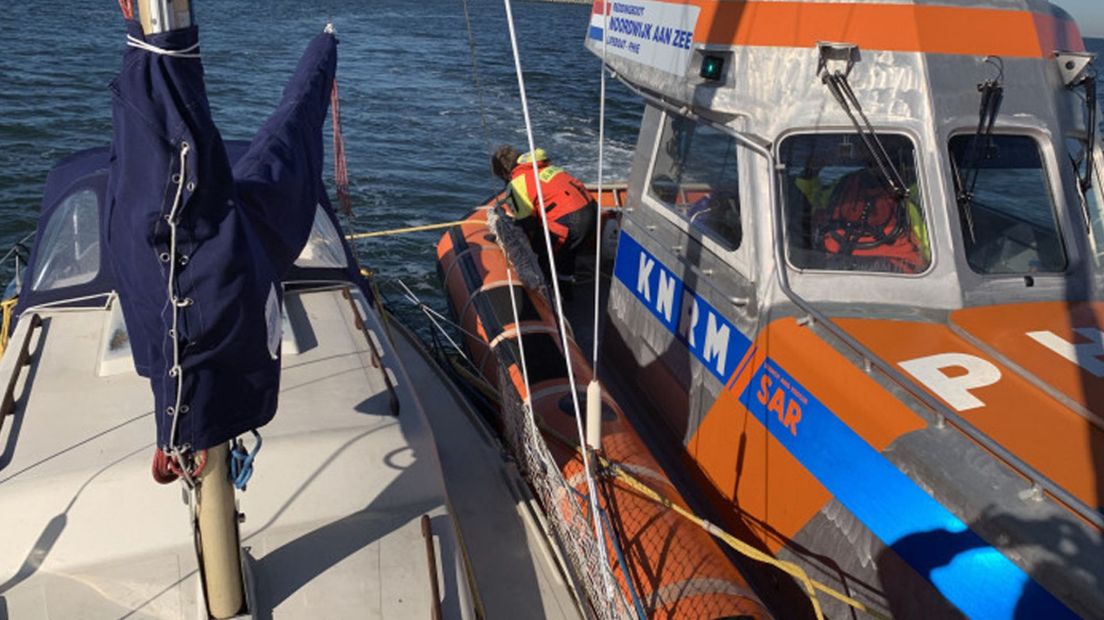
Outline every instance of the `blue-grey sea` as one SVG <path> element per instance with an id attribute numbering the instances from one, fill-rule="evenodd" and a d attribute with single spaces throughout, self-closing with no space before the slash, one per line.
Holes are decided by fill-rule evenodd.
<path id="1" fill-rule="evenodd" d="M 332 19 L 341 39 L 338 76 L 342 99 L 343 127 L 355 215 L 352 228 L 365 231 L 456 219 L 501 186 L 489 173 L 488 156 L 491 146 L 505 141 L 522 146 L 525 136 L 502 1 L 468 0 L 473 41 L 469 40 L 464 0 L 295 1 L 291 0 L 193 0 L 201 29 L 208 90 L 216 122 L 226 138 L 248 139 L 270 111 L 307 40 Z M 60 2 L 9 2 L 0 21 L 0 254 L 35 227 L 43 181 L 53 162 L 77 150 L 106 144 L 110 135 L 110 100 L 106 86 L 117 68 L 125 39 L 116 1 L 101 0 L 76 4 Z M 597 172 L 599 62 L 582 47 L 590 5 L 518 1 L 514 9 L 537 142 L 582 179 L 594 179 Z M 400 278 L 424 299 L 443 307 L 433 261 L 438 231 L 359 241 L 359 255 L 385 281 Z M 620 178 L 626 175 L 642 104 L 620 84 L 611 81 L 607 106 L 607 178 Z M 12 273 L 9 264 L 0 265 L 0 290 Z M 1104 40 L 1093 40 L 1089 46 L 1104 53 Z M 480 89 L 472 68 L 473 43 Z"/>

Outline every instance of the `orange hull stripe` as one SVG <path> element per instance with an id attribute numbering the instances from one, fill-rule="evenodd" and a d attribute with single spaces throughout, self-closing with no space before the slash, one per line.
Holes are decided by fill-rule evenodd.
<path id="1" fill-rule="evenodd" d="M 725 2 L 688 0 L 701 9 L 694 36 L 695 42 L 722 45 L 812 48 L 820 41 L 857 43 L 863 49 L 962 55 L 1043 58 L 1058 50 L 1084 51 L 1084 43 L 1076 25 L 1071 21 L 1033 12 L 997 9 L 915 5 L 753 1 Z"/>

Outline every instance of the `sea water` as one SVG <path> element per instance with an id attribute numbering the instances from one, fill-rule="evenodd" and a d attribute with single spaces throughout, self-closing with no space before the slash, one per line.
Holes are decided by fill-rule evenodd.
<path id="1" fill-rule="evenodd" d="M 499 0 L 467 0 L 472 25 L 470 41 L 463 1 L 351 0 L 196 0 L 196 8 L 213 117 L 227 139 L 248 139 L 271 111 L 307 40 L 332 20 L 340 36 L 338 76 L 354 215 L 352 231 L 370 231 L 458 219 L 502 186 L 490 173 L 489 153 L 499 142 L 522 148 L 526 141 L 503 7 Z M 45 175 L 57 160 L 77 150 L 108 144 L 112 121 L 108 85 L 118 67 L 125 34 L 115 1 L 76 4 L 56 2 L 10 2 L 0 23 L 0 254 L 35 227 Z M 582 47 L 591 6 L 517 1 L 514 6 L 535 138 L 556 161 L 584 180 L 597 178 L 599 61 Z M 400 279 L 424 300 L 443 310 L 445 305 L 435 271 L 435 247 L 440 231 L 364 240 L 356 243 L 361 260 L 379 274 L 384 293 L 400 305 L 393 281 Z M 642 108 L 641 102 L 616 81 L 610 81 L 607 107 L 606 178 L 626 177 Z M 0 285 L 12 275 L 10 264 L 0 265 Z M 1104 53 L 1104 40 L 1094 40 L 1089 47 Z M 327 181 L 332 181 L 332 162 L 327 162 Z"/>
<path id="2" fill-rule="evenodd" d="M 195 7 L 213 116 L 225 139 L 248 139 L 271 111 L 308 40 L 332 19 L 340 38 L 338 75 L 342 116 L 356 231 L 378 230 L 458 219 L 503 186 L 490 172 L 489 155 L 495 145 L 510 142 L 521 151 L 526 141 L 503 6 L 500 0 L 468 0 L 472 29 L 470 42 L 463 0 L 416 2 L 400 0 L 298 2 L 289 0 L 196 0 Z M 112 105 L 107 85 L 117 70 L 125 39 L 122 19 L 114 0 L 80 4 L 15 2 L 4 8 L 0 33 L 0 254 L 35 227 L 45 175 L 57 160 L 77 150 L 109 143 Z M 583 48 L 590 5 L 514 2 L 514 11 L 536 141 L 559 163 L 584 180 L 597 178 L 599 61 Z M 359 256 L 386 282 L 400 278 L 418 295 L 444 309 L 435 269 L 435 247 L 440 231 L 358 241 Z M 611 80 L 607 108 L 606 177 L 613 179 L 626 176 L 643 104 L 619 84 Z M 10 263 L 0 266 L 0 289 L 12 274 Z M 332 184 L 332 162 L 326 161 L 327 181 Z"/>

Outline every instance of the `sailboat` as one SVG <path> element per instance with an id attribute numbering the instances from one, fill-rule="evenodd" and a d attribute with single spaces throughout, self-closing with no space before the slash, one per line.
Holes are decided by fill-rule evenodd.
<path id="1" fill-rule="evenodd" d="M 127 27 L 122 67 L 113 85 L 115 122 L 111 145 L 73 154 L 55 165 L 47 180 L 34 248 L 14 298 L 4 303 L 4 349 L 0 364 L 0 618 L 378 618 L 581 617 L 579 604 L 521 479 L 502 458 L 497 442 L 462 398 L 442 377 L 411 334 L 387 318 L 348 245 L 321 179 L 322 131 L 334 85 L 337 39 L 331 27 L 311 39 L 278 107 L 251 142 L 222 141 L 208 109 L 197 28 L 190 2 L 122 4 Z"/>

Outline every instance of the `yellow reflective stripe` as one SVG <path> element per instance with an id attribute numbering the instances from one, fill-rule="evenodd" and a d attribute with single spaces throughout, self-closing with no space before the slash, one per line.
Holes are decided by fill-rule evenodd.
<path id="1" fill-rule="evenodd" d="M 818 177 L 806 178 L 808 177 L 799 177 L 794 179 L 794 184 L 807 200 L 813 212 L 821 210 L 827 207 L 836 184 L 826 186 L 822 186 Z"/>
<path id="2" fill-rule="evenodd" d="M 917 186 L 914 184 L 910 189 L 910 193 L 908 201 L 908 215 L 911 226 L 912 232 L 924 259 L 926 263 L 931 257 L 929 235 L 925 223 L 922 209 L 919 203 L 920 196 Z"/>
<path id="3" fill-rule="evenodd" d="M 520 175 L 511 181 L 510 186 L 511 194 L 513 195 L 515 210 L 515 219 L 523 219 L 532 215 L 534 211 L 533 204 L 529 198 L 528 191 L 526 184 L 526 176 Z"/>
<path id="4" fill-rule="evenodd" d="M 553 166 L 548 166 L 538 172 L 541 182 L 546 183 L 550 182 L 552 178 L 563 172 L 563 169 Z"/>

